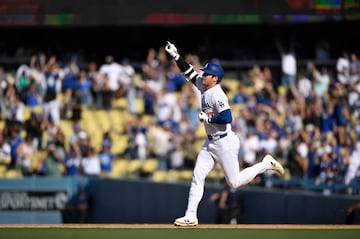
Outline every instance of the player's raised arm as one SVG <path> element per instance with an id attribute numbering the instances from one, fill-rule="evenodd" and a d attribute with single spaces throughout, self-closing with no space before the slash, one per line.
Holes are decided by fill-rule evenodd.
<path id="1" fill-rule="evenodd" d="M 185 75 L 187 80 L 189 80 L 189 78 L 194 85 L 196 80 L 196 79 L 199 75 L 193 68 L 193 66 L 185 61 L 179 54 L 175 45 L 167 41 L 167 43 L 165 47 L 166 52 L 174 59 L 177 64 L 179 68 Z"/>

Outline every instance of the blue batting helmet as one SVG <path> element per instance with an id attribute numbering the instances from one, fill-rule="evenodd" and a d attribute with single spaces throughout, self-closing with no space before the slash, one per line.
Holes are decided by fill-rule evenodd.
<path id="1" fill-rule="evenodd" d="M 204 67 L 199 70 L 201 70 L 205 73 L 211 75 L 218 76 L 218 82 L 221 81 L 224 75 L 224 71 L 222 67 L 220 65 L 212 63 L 207 63 Z"/>

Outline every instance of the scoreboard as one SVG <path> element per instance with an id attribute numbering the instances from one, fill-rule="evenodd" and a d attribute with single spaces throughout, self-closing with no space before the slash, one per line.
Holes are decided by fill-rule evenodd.
<path id="1" fill-rule="evenodd" d="M 0 0 L 0 26 L 45 26 L 52 25 L 75 26 L 116 26 L 169 25 L 200 25 L 223 24 L 248 24 L 271 23 L 313 22 L 336 21 L 355 21 L 360 19 L 360 0 L 150 0 L 44 0 Z"/>

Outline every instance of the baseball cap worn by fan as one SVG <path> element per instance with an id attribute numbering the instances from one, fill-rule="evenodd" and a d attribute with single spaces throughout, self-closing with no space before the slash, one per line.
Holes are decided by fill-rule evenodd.
<path id="1" fill-rule="evenodd" d="M 221 81 L 224 75 L 224 71 L 222 67 L 220 65 L 212 63 L 207 63 L 204 67 L 200 69 L 202 71 L 207 74 L 211 75 L 218 76 L 219 80 L 220 81 Z"/>

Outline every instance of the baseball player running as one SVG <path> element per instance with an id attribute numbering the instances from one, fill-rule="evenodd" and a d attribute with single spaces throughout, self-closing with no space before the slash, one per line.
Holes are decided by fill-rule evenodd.
<path id="1" fill-rule="evenodd" d="M 249 183 L 259 174 L 263 173 L 268 170 L 273 170 L 282 176 L 284 169 L 281 164 L 268 154 L 258 163 L 241 171 L 239 166 L 238 155 L 240 147 L 239 139 L 232 130 L 231 125 L 232 119 L 232 115 L 227 97 L 219 84 L 223 78 L 224 74 L 223 68 L 219 64 L 209 63 L 199 70 L 201 70 L 200 74 L 194 70 L 192 65 L 187 63 L 179 54 L 175 45 L 169 42 L 166 43 L 165 50 L 174 59 L 179 69 L 183 72 L 187 79 L 193 83 L 201 93 L 201 104 L 202 109 L 198 116 L 199 120 L 204 123 L 205 130 L 208 136 L 198 155 L 194 169 L 188 199 L 188 205 L 184 216 L 176 219 L 174 223 L 177 226 L 182 226 L 186 227 L 198 225 L 197 213 L 198 207 L 203 195 L 205 180 L 207 176 L 218 162 L 224 171 L 225 179 L 229 186 L 236 188 L 243 186 Z"/>

